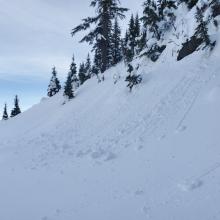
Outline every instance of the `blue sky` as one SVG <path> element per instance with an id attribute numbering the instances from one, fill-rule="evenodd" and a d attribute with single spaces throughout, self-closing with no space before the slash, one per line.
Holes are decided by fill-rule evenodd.
<path id="1" fill-rule="evenodd" d="M 44 96 L 46 96 L 47 85 L 50 78 L 51 67 L 56 66 L 61 82 L 65 79 L 71 60 L 72 55 L 74 52 L 77 64 L 85 59 L 89 49 L 87 44 L 79 44 L 78 42 L 82 34 L 77 35 L 73 39 L 70 34 L 72 28 L 80 23 L 81 19 L 94 13 L 93 9 L 89 8 L 90 0 L 9 0 L 0 0 L 1 5 L 0 10 L 0 30 L 1 28 L 0 40 L 0 108 L 6 101 L 10 108 L 12 107 L 14 95 L 18 93 L 23 111 L 36 103 Z M 122 6 L 130 8 L 132 12 L 136 13 L 142 4 L 144 0 L 121 0 Z M 122 23 L 127 25 L 127 20 Z M 131 12 L 127 13 L 129 18 Z"/>

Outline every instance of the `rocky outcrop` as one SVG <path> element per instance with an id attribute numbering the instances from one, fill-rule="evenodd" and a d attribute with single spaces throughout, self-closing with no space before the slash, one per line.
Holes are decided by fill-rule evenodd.
<path id="1" fill-rule="evenodd" d="M 220 3 L 216 5 L 215 4 L 212 8 L 213 12 L 213 17 L 218 17 L 216 16 L 220 15 Z"/>
<path id="2" fill-rule="evenodd" d="M 198 38 L 194 36 L 192 37 L 191 38 L 191 39 L 186 41 L 186 42 L 182 44 L 182 47 L 180 51 L 179 52 L 177 59 L 178 61 L 191 54 L 196 51 L 199 46 L 203 43 L 203 40 L 200 38 Z"/>

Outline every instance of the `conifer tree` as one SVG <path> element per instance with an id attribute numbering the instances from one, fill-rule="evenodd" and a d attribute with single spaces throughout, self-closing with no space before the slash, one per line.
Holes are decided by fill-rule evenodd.
<path id="1" fill-rule="evenodd" d="M 21 113 L 21 111 L 19 105 L 19 100 L 17 95 L 16 94 L 14 101 L 14 107 L 11 112 L 11 117 L 15 117 L 17 115 Z"/>
<path id="2" fill-rule="evenodd" d="M 68 98 L 69 99 L 70 99 L 74 98 L 74 94 L 72 82 L 72 77 L 70 72 L 67 77 L 67 78 L 64 88 L 64 96 Z"/>
<path id="3" fill-rule="evenodd" d="M 125 17 L 124 14 L 128 9 L 120 7 L 119 6 L 120 3 L 119 0 L 92 0 L 90 6 L 96 8 L 96 13 L 98 14 L 94 17 L 88 17 L 84 19 L 83 20 L 83 24 L 80 25 L 76 27 L 72 30 L 72 35 L 74 35 L 78 32 L 83 30 L 87 30 L 89 28 L 94 24 L 95 28 L 79 42 L 87 42 L 93 45 L 93 50 L 99 49 L 98 50 L 100 53 L 100 65 L 99 69 L 100 69 L 102 73 L 111 66 L 112 61 L 111 60 L 111 39 L 112 21 L 117 17 L 121 19 Z"/>
<path id="4" fill-rule="evenodd" d="M 131 62 L 135 55 L 135 49 L 136 41 L 135 37 L 136 35 L 135 30 L 136 32 L 135 26 L 135 22 L 133 14 L 132 14 L 129 22 L 129 26 L 127 31 L 126 32 L 124 40 L 124 48 L 123 46 L 124 54 L 124 59 L 126 63 L 127 63 Z"/>
<path id="5" fill-rule="evenodd" d="M 141 32 L 141 28 L 139 16 L 140 15 L 136 14 L 135 21 L 135 37 L 138 38 L 140 36 Z"/>
<path id="6" fill-rule="evenodd" d="M 144 36 L 141 34 L 141 28 L 139 16 L 140 15 L 136 14 L 135 21 L 135 54 L 137 54 L 137 56 L 140 52 L 140 45 L 139 45 L 141 40 L 144 40 L 140 38 Z"/>
<path id="7" fill-rule="evenodd" d="M 124 61 L 127 63 L 131 62 L 133 58 L 132 53 L 132 51 L 130 47 L 129 38 L 129 31 L 127 30 L 125 34 L 125 36 L 123 40 L 123 45 L 122 43 L 123 47 L 122 49 L 123 53 Z"/>
<path id="8" fill-rule="evenodd" d="M 136 35 L 135 30 L 136 32 L 135 26 L 135 22 L 133 14 L 132 13 L 131 18 L 129 24 L 129 31 L 128 29 L 129 36 L 128 34 L 129 38 L 129 46 L 131 57 L 132 59 L 135 55 L 135 50 L 136 42 L 136 38 L 135 40 Z"/>
<path id="9" fill-rule="evenodd" d="M 78 88 L 79 84 L 79 81 L 77 77 L 77 67 L 75 62 L 74 55 L 72 58 L 72 62 L 70 66 L 70 71 L 67 78 L 70 77 L 70 78 L 72 85 L 72 89 L 74 89 L 74 90 Z"/>
<path id="10" fill-rule="evenodd" d="M 140 20 L 138 15 L 138 13 L 134 19 L 134 15 L 132 13 L 129 23 L 129 27 L 126 33 L 123 45 L 123 51 L 125 62 L 129 63 L 130 62 L 131 62 L 134 57 L 134 56 L 138 55 L 139 51 L 139 47 L 140 33 Z"/>
<path id="11" fill-rule="evenodd" d="M 146 47 L 147 43 L 147 32 L 145 31 L 144 30 L 141 34 L 140 39 L 138 41 L 138 54 Z"/>
<path id="12" fill-rule="evenodd" d="M 198 25 L 195 31 L 195 35 L 197 38 L 201 38 L 203 41 L 204 44 L 205 42 L 205 47 L 211 45 L 211 42 L 209 37 L 208 32 L 207 22 L 205 20 L 204 22 L 204 17 L 202 9 L 201 10 L 198 6 L 197 8 L 196 16 L 196 20 L 198 24 Z"/>
<path id="13" fill-rule="evenodd" d="M 90 54 L 88 54 L 87 59 L 85 65 L 85 69 L 86 75 L 88 79 L 92 77 L 91 76 L 92 72 L 91 74 L 92 70 L 91 63 Z"/>
<path id="14" fill-rule="evenodd" d="M 158 10 L 160 22 L 161 30 L 161 32 L 164 32 L 170 29 L 170 27 L 174 27 L 174 23 L 176 19 L 176 17 L 174 13 L 174 10 L 177 9 L 176 1 L 172 0 L 159 0 L 158 3 Z"/>
<path id="15" fill-rule="evenodd" d="M 143 17 L 141 19 L 143 22 L 144 27 L 146 28 L 148 32 L 152 33 L 152 37 L 157 38 L 155 39 L 160 40 L 161 35 L 158 24 L 159 24 L 160 20 L 160 18 L 158 14 L 158 9 L 156 3 L 155 4 L 154 0 L 146 0 L 144 3 Z"/>
<path id="16" fill-rule="evenodd" d="M 88 79 L 86 75 L 85 63 L 81 63 L 79 69 L 79 73 L 78 73 L 80 84 L 81 85 Z"/>
<path id="17" fill-rule="evenodd" d="M 100 82 L 99 73 L 101 73 L 100 66 L 101 66 L 100 62 L 101 64 L 101 54 L 99 50 L 97 49 L 96 48 L 93 62 L 92 73 L 95 74 L 97 77 L 99 82 Z"/>
<path id="18" fill-rule="evenodd" d="M 121 30 L 118 23 L 117 19 L 116 17 L 113 30 L 112 39 L 112 64 L 115 65 L 121 61 L 122 59 L 122 54 L 121 37 Z"/>
<path id="19" fill-rule="evenodd" d="M 7 106 L 5 103 L 3 114 L 2 119 L 3 120 L 8 120 Z"/>
<path id="20" fill-rule="evenodd" d="M 158 3 L 158 8 L 160 19 L 164 19 L 164 17 L 171 11 L 167 12 L 167 10 L 173 9 L 177 9 L 177 8 L 176 4 L 174 0 L 159 0 Z"/>
<path id="21" fill-rule="evenodd" d="M 61 88 L 60 83 L 57 77 L 57 74 L 56 69 L 54 66 L 52 69 L 52 75 L 49 86 L 48 87 L 47 93 L 49 97 L 52 97 L 53 96 L 59 92 Z"/>

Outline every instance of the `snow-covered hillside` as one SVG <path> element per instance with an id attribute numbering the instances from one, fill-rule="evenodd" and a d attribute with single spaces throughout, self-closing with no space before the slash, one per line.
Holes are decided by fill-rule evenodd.
<path id="1" fill-rule="evenodd" d="M 179 8 L 176 14 L 182 14 L 177 17 L 175 32 L 165 37 L 166 48 L 155 64 L 144 56 L 133 61 L 133 66 L 140 65 L 136 74 L 143 76 L 143 81 L 130 92 L 126 86 L 125 78 L 127 67 L 121 63 L 105 72 L 105 81 L 98 83 L 95 77 L 87 81 L 77 90 L 75 98 L 70 101 L 64 101 L 63 91 L 51 98 L 43 98 L 41 102 L 25 112 L 7 121 L 0 121 L 0 220 L 147 220 L 203 220 L 220 219 L 220 137 L 219 133 L 220 127 L 219 119 L 220 105 L 220 46 L 219 42 L 211 53 L 206 50 L 199 50 L 179 61 L 176 61 L 178 52 L 186 39 L 192 35 L 195 24 L 191 22 L 195 12 L 193 8 L 187 15 L 186 8 Z M 209 25 L 210 38 L 219 41 L 219 33 L 214 25 Z"/>
<path id="2" fill-rule="evenodd" d="M 132 220 L 153 219 L 204 220 L 220 218 L 219 206 L 220 200 L 220 151 L 219 147 L 220 139 L 219 132 L 220 92 L 219 57 L 220 47 L 218 46 L 209 58 L 204 52 L 197 52 L 181 61 L 177 62 L 174 57 L 162 56 L 156 64 L 152 64 L 143 58 L 139 71 L 143 76 L 143 82 L 130 93 L 126 87 L 123 77 L 125 71 L 123 63 L 105 73 L 106 79 L 103 83 L 98 84 L 95 78 L 87 82 L 78 91 L 75 99 L 63 105 L 62 93 L 50 99 L 45 99 L 39 104 L 15 118 L 0 124 L 0 219 L 9 220 L 73 220 L 100 219 L 111 220 L 128 219 Z M 113 81 L 115 74 L 121 77 L 115 85 Z"/>

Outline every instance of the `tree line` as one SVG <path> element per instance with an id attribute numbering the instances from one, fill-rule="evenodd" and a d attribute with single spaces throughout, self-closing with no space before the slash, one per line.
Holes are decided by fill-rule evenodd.
<path id="1" fill-rule="evenodd" d="M 89 6 L 94 8 L 96 16 L 84 18 L 80 24 L 72 29 L 71 35 L 74 37 L 78 32 L 90 30 L 79 42 L 86 42 L 93 47 L 90 55 L 89 53 L 85 62 L 80 63 L 78 69 L 73 56 L 63 89 L 63 94 L 67 99 L 71 99 L 75 97 L 75 92 L 78 87 L 83 84 L 89 79 L 95 76 L 100 83 L 105 80 L 103 72 L 123 61 L 127 66 L 128 77 L 124 80 L 128 82 L 128 87 L 132 90 L 133 86 L 141 82 L 141 76 L 134 74 L 139 67 L 133 67 L 132 62 L 136 57 L 147 56 L 152 62 L 156 62 L 160 55 L 166 47 L 164 40 L 167 33 L 178 28 L 175 26 L 176 16 L 176 11 L 180 4 L 185 4 L 190 11 L 196 5 L 196 12 L 195 17 L 197 26 L 193 35 L 191 38 L 196 39 L 203 48 L 213 48 L 216 42 L 212 42 L 208 33 L 208 25 L 211 20 L 217 26 L 218 24 L 215 18 L 219 14 L 220 8 L 220 4 L 218 0 L 212 0 L 207 3 L 204 2 L 197 7 L 198 0 L 147 0 L 143 2 L 143 12 L 141 17 L 137 14 L 130 17 L 129 23 L 124 36 L 122 36 L 122 30 L 120 26 L 120 20 L 125 19 L 125 13 L 130 9 L 122 7 L 119 0 L 92 0 Z M 61 89 L 61 85 L 57 75 L 56 67 L 53 67 L 52 74 L 48 88 L 47 95 L 51 97 L 58 93 Z M 210 8 L 212 13 L 207 19 L 205 15 L 207 8 Z"/>
<path id="2" fill-rule="evenodd" d="M 119 21 L 125 18 L 125 14 L 128 10 L 128 8 L 121 7 L 119 0 L 92 0 L 90 6 L 94 8 L 96 13 L 95 17 L 88 17 L 83 19 L 81 24 L 73 28 L 71 33 L 73 37 L 79 32 L 89 29 L 91 31 L 81 39 L 80 42 L 86 42 L 90 45 L 92 45 L 92 51 L 93 57 L 92 62 L 89 55 L 87 61 L 80 64 L 78 72 L 73 58 L 64 88 L 64 96 L 71 99 L 75 96 L 74 92 L 78 86 L 82 85 L 87 80 L 94 76 L 98 77 L 98 82 L 104 81 L 104 72 L 111 67 L 116 65 L 123 60 L 128 66 L 128 76 L 126 79 L 130 85 L 137 84 L 137 77 L 132 77 L 135 68 L 131 68 L 133 59 L 140 56 L 146 56 L 154 62 L 158 59 L 160 55 L 166 47 L 166 45 L 161 45 L 165 36 L 171 29 L 176 30 L 175 24 L 176 18 L 175 12 L 180 4 L 185 3 L 189 9 L 193 8 L 198 2 L 198 0 L 180 0 L 176 1 L 172 0 L 146 0 L 143 4 L 143 13 L 142 17 L 132 14 L 124 37 L 122 33 Z M 219 5 L 219 1 L 213 0 L 207 5 L 204 4 L 201 8 L 197 7 L 197 11 L 195 17 L 198 25 L 195 30 L 194 36 L 201 40 L 201 44 L 204 44 L 204 48 L 213 45 L 208 34 L 208 23 L 204 18 L 205 9 L 204 8 L 209 6 L 213 8 Z M 52 76 L 48 90 L 48 96 L 52 96 L 58 92 L 61 87 L 56 75 L 55 67 L 52 72 Z"/>
<path id="3" fill-rule="evenodd" d="M 12 110 L 11 111 L 10 118 L 11 116 L 11 118 L 16 116 L 21 113 L 21 110 L 19 106 L 19 100 L 17 95 L 16 94 L 14 101 L 14 106 Z M 7 103 L 6 105 L 5 103 L 3 111 L 2 120 L 8 120 L 9 118 L 7 107 Z"/>

